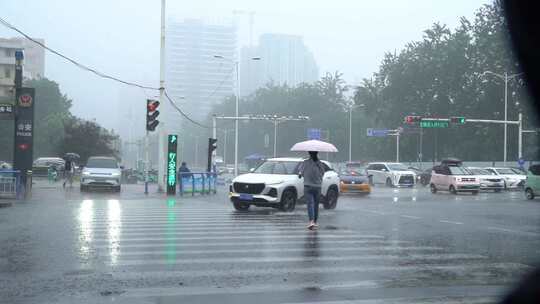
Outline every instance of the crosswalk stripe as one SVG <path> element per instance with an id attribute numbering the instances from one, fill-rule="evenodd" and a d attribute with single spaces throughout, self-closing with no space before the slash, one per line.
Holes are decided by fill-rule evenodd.
<path id="1" fill-rule="evenodd" d="M 234 246 L 248 246 L 255 245 L 259 246 L 264 245 L 268 246 L 294 244 L 295 245 L 303 245 L 297 240 L 276 241 L 269 239 L 271 240 L 262 240 L 255 242 L 215 242 L 211 243 L 205 242 L 190 242 L 178 244 L 174 243 L 179 247 L 211 247 Z M 411 242 L 406 241 L 392 241 L 370 240 L 340 240 L 330 239 L 328 240 L 318 240 L 317 244 L 354 244 L 377 245 L 404 244 Z M 120 246 L 118 243 L 114 242 L 113 244 L 105 245 L 93 245 L 92 247 L 97 249 L 102 248 L 155 248 L 166 247 L 172 245 L 167 243 L 159 244 L 124 244 Z"/>
<path id="2" fill-rule="evenodd" d="M 208 227 L 208 229 L 215 228 L 244 228 L 248 229 L 252 228 L 259 229 L 281 227 L 285 227 L 303 230 L 306 231 L 306 227 L 305 223 L 261 223 L 263 224 L 250 223 L 252 224 L 244 223 L 217 224 L 210 222 L 206 223 L 195 223 L 191 224 L 185 223 L 175 223 L 171 224 L 167 223 L 161 223 L 142 225 L 127 225 L 119 223 L 114 223 L 114 227 L 122 227 L 122 229 L 136 229 L 159 228 L 187 228 Z M 94 230 L 109 230 L 110 225 L 105 225 L 97 226 L 93 225 L 92 228 Z"/>
<path id="3" fill-rule="evenodd" d="M 184 220 L 174 219 L 169 221 L 165 219 L 161 221 L 152 221 L 152 223 L 159 224 L 216 224 L 237 224 L 254 223 L 259 224 L 262 222 L 259 220 L 221 220 L 217 221 L 212 219 L 200 220 Z M 150 221 L 132 221 L 110 220 L 106 220 L 102 221 L 96 221 L 90 222 L 97 226 L 106 226 L 112 224 L 120 223 L 127 226 L 132 225 L 139 225 L 146 224 Z M 290 223 L 301 224 L 306 225 L 306 221 L 296 219 L 294 220 L 288 221 L 285 223 Z M 261 223 L 283 223 L 283 221 L 272 220 L 268 220 Z"/>
<path id="4" fill-rule="evenodd" d="M 275 263 L 298 262 L 332 262 L 336 261 L 343 262 L 349 261 L 382 260 L 394 260 L 398 259 L 402 261 L 409 261 L 417 259 L 421 259 L 426 261 L 441 260 L 470 260 L 485 259 L 485 256 L 470 254 L 417 254 L 404 256 L 400 254 L 389 254 L 367 255 L 360 256 L 356 254 L 354 255 L 330 256 L 323 257 L 317 256 L 273 257 L 235 257 L 219 258 L 215 257 L 201 258 L 194 258 L 185 260 L 177 259 L 173 261 L 166 258 L 149 260 L 148 259 L 140 260 L 133 260 L 119 261 L 115 262 L 115 266 L 160 265 L 202 264 L 215 266 L 217 264 L 248 263 Z"/>
<path id="5" fill-rule="evenodd" d="M 311 237 L 304 235 L 268 235 L 246 236 L 201 236 L 195 237 L 173 236 L 165 236 L 160 237 L 146 238 L 129 238 L 121 237 L 115 242 L 122 244 L 132 242 L 144 242 L 179 241 L 183 242 L 188 241 L 213 241 L 217 240 L 221 241 L 226 240 L 271 240 L 276 238 L 283 239 L 297 239 L 304 240 Z M 353 240 L 376 239 L 385 239 L 381 236 L 369 235 L 362 236 L 350 235 L 321 234 L 317 236 L 317 241 L 328 238 L 331 239 L 349 239 Z M 109 242 L 106 237 L 104 240 L 94 240 L 93 244 L 107 243 Z"/>
<path id="6" fill-rule="evenodd" d="M 174 233 L 177 233 L 181 235 L 191 236 L 200 235 L 212 235 L 216 236 L 220 235 L 224 236 L 235 235 L 272 235 L 278 237 L 286 233 L 288 235 L 306 235 L 306 231 L 300 230 L 291 231 L 290 229 L 274 229 L 251 231 L 240 230 L 236 229 L 231 231 L 221 229 L 215 230 L 210 230 L 202 228 L 198 229 L 174 230 Z M 122 237 L 153 236 L 159 236 L 172 232 L 165 229 L 155 232 L 157 231 L 124 230 L 122 229 L 120 233 Z M 351 230 L 327 230 L 325 231 L 319 231 L 318 234 L 333 233 L 338 233 L 342 235 L 356 235 L 363 236 Z M 92 233 L 96 237 L 108 237 L 108 231 L 101 231 L 98 233 Z"/>
<path id="7" fill-rule="evenodd" d="M 260 268 L 217 269 L 201 270 L 187 270 L 165 269 L 157 271 L 151 270 L 137 269 L 137 271 L 124 271 L 114 273 L 114 277 L 118 279 L 126 279 L 143 277 L 150 280 L 152 277 L 164 279 L 168 277 L 181 277 L 185 278 L 192 277 L 211 276 L 216 279 L 219 277 L 244 276 L 250 276 L 294 274 L 328 274 L 335 273 L 339 274 L 346 273 L 354 273 L 377 272 L 389 271 L 393 273 L 406 272 L 411 272 L 415 273 L 428 270 L 431 272 L 438 271 L 449 271 L 474 273 L 476 271 L 483 270 L 479 275 L 486 272 L 486 268 L 495 272 L 502 271 L 525 271 L 531 269 L 528 266 L 517 263 L 474 263 L 465 265 L 427 264 L 410 265 L 350 266 L 326 266 L 292 267 L 280 268 L 276 267 Z"/>
<path id="8" fill-rule="evenodd" d="M 320 253 L 335 253 L 352 251 L 355 252 L 378 252 L 382 251 L 397 252 L 425 252 L 436 252 L 444 250 L 442 247 L 418 246 L 406 246 L 376 246 L 365 248 L 367 247 L 346 247 L 324 248 L 317 248 L 316 251 Z M 258 253 L 262 254 L 273 253 L 302 253 L 307 250 L 304 248 L 247 248 L 243 249 L 214 249 L 210 251 L 208 250 L 186 250 L 182 249 L 177 252 L 177 256 L 182 255 L 213 254 L 218 255 L 230 253 L 236 253 L 244 255 Z M 158 256 L 170 254 L 170 250 L 150 250 L 146 251 L 121 251 L 120 256 L 130 256 L 151 255 Z M 112 254 L 108 252 L 99 253 L 106 256 Z M 115 256 L 118 253 L 114 253 Z"/>
<path id="9" fill-rule="evenodd" d="M 466 304 L 484 304 L 497 303 L 500 301 L 495 297 L 476 296 L 462 297 L 453 297 L 453 298 L 442 296 L 436 296 L 434 297 L 395 298 L 373 299 L 351 300 L 325 301 L 317 301 L 317 304 Z M 311 303 L 313 302 L 289 302 L 280 304 L 304 304 Z"/>

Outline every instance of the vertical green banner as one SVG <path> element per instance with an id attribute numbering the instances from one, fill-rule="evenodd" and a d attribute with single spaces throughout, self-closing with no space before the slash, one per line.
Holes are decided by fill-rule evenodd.
<path id="1" fill-rule="evenodd" d="M 167 162 L 167 194 L 172 195 L 176 194 L 177 176 L 177 149 L 178 135 L 168 135 L 168 143 L 167 158 L 166 156 Z"/>

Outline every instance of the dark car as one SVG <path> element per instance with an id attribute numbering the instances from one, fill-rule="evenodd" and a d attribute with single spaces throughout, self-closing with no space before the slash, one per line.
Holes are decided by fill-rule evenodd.
<path id="1" fill-rule="evenodd" d="M 425 170 L 420 174 L 419 175 L 419 182 L 424 186 L 430 185 L 429 184 L 433 168 L 429 168 Z"/>

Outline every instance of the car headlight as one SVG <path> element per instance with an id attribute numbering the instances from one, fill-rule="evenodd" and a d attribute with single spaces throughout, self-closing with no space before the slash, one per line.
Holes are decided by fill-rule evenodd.
<path id="1" fill-rule="evenodd" d="M 120 176 L 120 173 L 112 173 L 112 177 L 113 176 L 117 177 Z"/>
<path id="2" fill-rule="evenodd" d="M 83 171 L 82 174 L 84 176 L 89 176 L 90 174 L 91 173 L 87 171 Z"/>

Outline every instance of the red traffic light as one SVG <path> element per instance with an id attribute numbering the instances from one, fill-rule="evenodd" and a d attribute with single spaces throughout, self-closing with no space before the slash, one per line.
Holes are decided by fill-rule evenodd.
<path id="1" fill-rule="evenodd" d="M 151 100 L 147 100 L 147 110 L 148 112 L 152 112 L 156 111 L 160 104 L 160 102 L 159 101 Z"/>
<path id="2" fill-rule="evenodd" d="M 418 123 L 420 122 L 422 118 L 421 116 L 417 116 L 409 115 L 410 116 L 406 116 L 404 121 L 406 122 L 404 123 L 411 124 Z"/>

